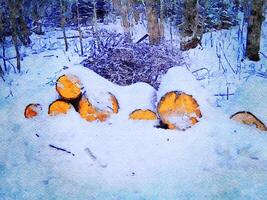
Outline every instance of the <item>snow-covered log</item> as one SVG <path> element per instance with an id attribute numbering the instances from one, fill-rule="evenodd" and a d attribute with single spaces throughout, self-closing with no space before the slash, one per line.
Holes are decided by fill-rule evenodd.
<path id="1" fill-rule="evenodd" d="M 168 126 L 168 128 L 185 130 L 198 122 L 202 117 L 207 117 L 207 113 L 210 113 L 211 104 L 212 100 L 211 99 L 212 95 L 209 94 L 201 85 L 199 81 L 197 81 L 190 71 L 185 67 L 180 67 L 176 67 L 169 69 L 166 75 L 162 79 L 157 95 L 157 112 L 162 122 Z"/>
<path id="2" fill-rule="evenodd" d="M 256 117 L 256 116 L 249 112 L 243 111 L 239 112 L 238 112 L 232 115 L 230 118 L 238 122 L 252 126 L 254 126 L 255 124 L 256 128 L 257 128 L 262 131 L 267 131 L 267 128 L 263 122 Z"/>
<path id="3" fill-rule="evenodd" d="M 172 91 L 167 93 L 162 97 L 157 106 L 157 111 L 160 118 L 163 123 L 167 125 L 169 129 L 175 129 L 184 130 L 188 128 L 197 123 L 202 116 L 197 102 L 192 96 L 185 93 L 176 91 Z"/>

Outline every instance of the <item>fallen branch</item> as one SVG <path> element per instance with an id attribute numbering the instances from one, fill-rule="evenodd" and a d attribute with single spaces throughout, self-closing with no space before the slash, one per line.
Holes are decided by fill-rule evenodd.
<path id="1" fill-rule="evenodd" d="M 146 38 L 150 35 L 146 34 L 135 43 L 137 44 L 141 42 L 146 39 Z"/>
<path id="2" fill-rule="evenodd" d="M 69 36 L 65 38 L 69 39 L 73 39 L 81 37 L 79 36 Z M 82 36 L 83 39 L 89 38 L 89 36 Z M 57 39 L 64 39 L 64 37 L 57 37 Z"/>
<path id="3" fill-rule="evenodd" d="M 42 57 L 53 57 L 55 55 L 52 54 L 50 55 L 45 55 Z"/>
<path id="4" fill-rule="evenodd" d="M 65 152 L 72 155 L 73 156 L 74 156 L 76 155 L 71 152 L 65 149 L 58 147 L 55 146 L 51 144 L 49 144 L 49 147 L 53 148 L 57 150 Z"/>
<path id="5" fill-rule="evenodd" d="M 260 54 L 266 58 L 267 58 L 267 57 L 264 53 L 260 52 Z"/>

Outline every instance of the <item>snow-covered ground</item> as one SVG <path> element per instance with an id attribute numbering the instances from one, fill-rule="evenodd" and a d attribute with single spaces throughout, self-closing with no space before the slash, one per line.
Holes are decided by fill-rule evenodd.
<path id="1" fill-rule="evenodd" d="M 33 36 L 34 46 L 21 49 L 25 56 L 22 62 L 22 74 L 14 74 L 11 69 L 10 74 L 5 77 L 5 82 L 0 79 L 0 199 L 8 200 L 53 199 L 74 199 L 78 200 L 93 199 L 101 200 L 122 199 L 226 199 L 265 199 L 267 195 L 267 136 L 253 127 L 239 124 L 229 119 L 230 115 L 241 110 L 250 111 L 267 124 L 267 98 L 266 59 L 262 54 L 260 62 L 256 63 L 245 61 L 241 62 L 241 48 L 243 44 L 238 36 L 238 28 L 215 32 L 206 34 L 203 39 L 203 47 L 188 52 L 188 65 L 170 69 L 162 81 L 159 91 L 144 83 L 139 83 L 129 86 L 117 86 L 78 64 L 85 58 L 77 55 L 77 39 L 70 40 L 70 51 L 65 53 L 63 39 L 55 39 L 61 36 L 60 31 L 51 31 L 45 36 Z M 47 115 L 48 105 L 58 97 L 54 85 L 57 78 L 64 73 L 76 74 L 82 82 L 89 97 L 102 99 L 108 91 L 116 95 L 120 105 L 119 113 L 103 123 L 97 122 L 90 123 L 82 119 L 73 109 L 66 115 L 51 117 Z M 146 108 L 155 110 L 156 103 L 165 91 L 182 90 L 194 96 L 200 105 L 203 116 L 198 124 L 185 131 L 169 130 L 155 128 L 155 122 L 132 121 L 128 119 L 128 114 L 135 109 Z M 30 103 L 41 103 L 44 112 L 39 116 L 31 120 L 23 119 L 24 107 Z M 267 34 L 263 31 L 261 52 L 267 56 Z M 227 86 L 230 91 L 229 100 L 222 96 L 226 91 Z M 56 150 L 51 145 L 65 149 L 71 153 Z M 6 53 L 10 57 L 14 56 L 11 46 Z M 69 30 L 68 35 L 78 34 Z M 263 30 L 267 29 L 266 20 Z M 248 72 L 248 66 L 254 68 Z M 219 58 L 222 63 L 219 67 Z M 260 71 L 263 75 L 258 77 Z"/>

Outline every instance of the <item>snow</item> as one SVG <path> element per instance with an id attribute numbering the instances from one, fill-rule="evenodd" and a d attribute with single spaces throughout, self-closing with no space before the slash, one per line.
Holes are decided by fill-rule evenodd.
<path id="1" fill-rule="evenodd" d="M 100 199 L 220 199 L 265 199 L 267 192 L 267 136 L 255 128 L 239 124 L 229 119 L 230 115 L 239 110 L 248 110 L 267 123 L 266 108 L 266 81 L 263 77 L 240 79 L 228 69 L 228 72 L 216 69 L 217 57 L 212 48 L 191 50 L 188 55 L 192 62 L 189 66 L 182 66 L 171 68 L 162 80 L 159 90 L 155 91 L 152 87 L 144 83 L 137 83 L 130 86 L 119 86 L 112 83 L 78 64 L 85 58 L 78 56 L 74 40 L 70 42 L 70 51 L 65 53 L 63 41 L 57 40 L 58 32 L 51 31 L 51 37 L 40 41 L 40 45 L 33 50 L 29 48 L 21 49 L 28 54 L 22 61 L 22 74 L 10 73 L 5 82 L 0 81 L 0 195 L 3 200 L 60 199 Z M 119 113 L 114 115 L 106 122 L 88 122 L 82 119 L 74 109 L 65 115 L 51 117 L 47 115 L 48 105 L 58 97 L 54 83 L 61 74 L 74 74 L 81 80 L 86 94 L 93 103 L 98 106 L 107 105 L 108 91 L 116 96 L 120 105 Z M 155 122 L 132 121 L 128 119 L 129 113 L 136 109 L 155 109 L 157 101 L 168 91 L 183 91 L 194 96 L 198 102 L 203 115 L 199 123 L 185 131 L 159 129 L 155 127 Z M 227 81 L 232 81 L 235 94 L 229 101 L 220 101 L 221 108 L 217 107 L 217 100 L 214 94 L 224 87 Z M 30 103 L 41 103 L 44 112 L 39 116 L 31 120 L 24 119 L 23 114 L 25 106 Z M 203 67 L 208 68 L 210 76 L 202 80 L 195 80 L 200 77 L 191 71 Z M 50 44 L 57 49 L 43 51 L 44 44 Z M 218 42 L 225 31 L 220 31 L 214 40 Z M 64 149 L 72 153 L 57 150 L 49 145 Z M 266 64 L 266 60 L 262 59 L 256 66 Z M 234 29 L 225 33 L 235 36 Z M 236 40 L 234 40 L 233 48 L 240 43 Z M 11 57 L 12 48 L 7 51 Z M 228 50 L 230 55 L 234 50 Z M 245 61 L 244 66 L 250 65 Z M 235 60 L 234 56 L 228 60 Z"/>

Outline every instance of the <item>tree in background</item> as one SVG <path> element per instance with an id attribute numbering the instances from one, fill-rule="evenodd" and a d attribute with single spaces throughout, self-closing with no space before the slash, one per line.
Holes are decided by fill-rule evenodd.
<path id="1" fill-rule="evenodd" d="M 9 0 L 8 1 L 9 16 L 10 22 L 12 38 L 12 41 L 15 48 L 17 64 L 17 69 L 19 73 L 21 70 L 21 65 L 20 60 L 21 58 L 19 50 L 18 35 L 19 35 L 17 23 L 17 14 L 19 13 L 18 10 L 21 6 L 21 1 L 17 1 Z"/>
<path id="2" fill-rule="evenodd" d="M 81 20 L 80 16 L 79 7 L 79 2 L 80 1 L 76 0 L 76 4 L 77 16 L 76 15 L 77 19 L 77 26 L 79 37 L 80 47 L 81 51 L 81 55 L 82 55 L 84 54 L 83 49 L 82 37 L 82 33 L 80 25 L 80 20 Z"/>
<path id="3" fill-rule="evenodd" d="M 184 21 L 182 27 L 182 31 L 181 36 L 182 36 L 180 45 L 180 49 L 184 51 L 184 50 L 188 50 L 194 48 L 196 48 L 199 43 L 200 45 L 201 39 L 201 34 L 199 34 L 199 27 L 198 8 L 198 0 L 185 0 L 184 3 Z"/>
<path id="4" fill-rule="evenodd" d="M 42 28 L 42 18 L 44 17 L 45 11 L 45 9 L 48 5 L 49 6 L 50 1 L 48 0 L 32 0 L 30 1 L 31 5 L 30 9 L 31 11 L 31 16 L 33 23 L 33 27 L 32 31 L 37 34 L 39 35 L 43 35 L 44 33 L 43 29 Z"/>
<path id="5" fill-rule="evenodd" d="M 0 68 L 0 76 L 3 76 L 7 70 L 6 62 L 5 57 L 5 35 L 4 31 L 5 33 L 4 27 L 5 29 L 4 24 L 4 15 L 2 11 L 2 9 L 0 9 L 0 43 L 2 46 L 2 52 L 3 66 L 4 64 L 3 68 L 1 65 Z"/>
<path id="6" fill-rule="evenodd" d="M 63 34 L 64 41 L 65 45 L 65 50 L 68 51 L 68 45 L 66 33 L 65 27 L 66 21 L 66 15 L 65 17 L 66 11 L 66 4 L 65 0 L 60 0 L 60 6 L 61 16 L 61 20 L 60 22 Z"/>
<path id="7" fill-rule="evenodd" d="M 129 0 L 121 0 L 121 13 L 122 21 L 122 25 L 124 29 L 124 34 L 125 32 L 126 39 L 128 42 L 131 41 L 130 25 L 129 18 L 129 4 L 130 4 Z"/>
<path id="8" fill-rule="evenodd" d="M 148 27 L 149 43 L 152 45 L 157 45 L 160 43 L 161 39 L 160 29 L 157 10 L 157 4 L 158 6 L 157 0 L 147 0 L 146 3 L 146 9 L 147 15 Z"/>
<path id="9" fill-rule="evenodd" d="M 248 59 L 254 61 L 258 61 L 260 60 L 259 53 L 260 47 L 261 29 L 262 23 L 264 20 L 263 12 L 264 0 L 253 0 L 253 3 L 251 13 L 249 17 L 247 31 L 247 40 L 246 55 Z"/>

